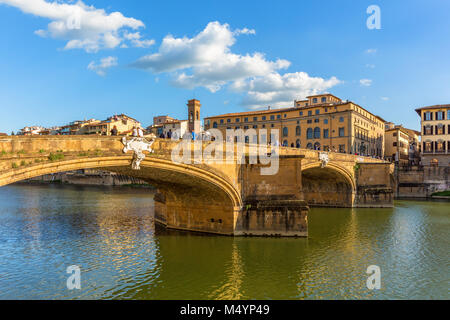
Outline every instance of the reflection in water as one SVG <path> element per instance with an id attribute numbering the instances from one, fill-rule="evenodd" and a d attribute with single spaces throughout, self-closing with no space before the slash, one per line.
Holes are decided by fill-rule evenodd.
<path id="1" fill-rule="evenodd" d="M 154 225 L 152 192 L 144 189 L 14 185 L 0 189 L 0 299 L 20 298 L 25 299 L 284 299 L 357 299 L 404 298 L 449 299 L 449 228 L 448 203 L 411 202 L 399 201 L 394 209 L 313 209 L 309 217 L 310 237 L 306 239 L 236 238 L 162 230 Z M 378 292 L 366 289 L 366 270 L 369 265 L 377 265 L 381 267 L 382 287 Z M 66 287 L 66 268 L 71 265 L 81 266 L 81 290 L 68 291 Z"/>
<path id="2" fill-rule="evenodd" d="M 238 300 L 243 298 L 242 292 L 241 290 L 243 279 L 244 274 L 242 266 L 242 261 L 237 244 L 233 241 L 231 255 L 229 263 L 229 267 L 226 268 L 226 273 L 227 273 L 225 281 L 221 286 L 210 295 L 209 294 L 208 299 L 219 300 Z"/>

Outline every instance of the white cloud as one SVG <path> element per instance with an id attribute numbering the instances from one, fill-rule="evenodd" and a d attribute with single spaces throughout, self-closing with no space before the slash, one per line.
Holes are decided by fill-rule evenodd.
<path id="1" fill-rule="evenodd" d="M 127 33 L 127 31 L 124 35 L 124 37 L 125 39 L 130 40 L 131 44 L 135 47 L 143 48 L 147 48 L 155 43 L 155 42 L 153 39 L 149 40 L 141 39 L 142 35 L 138 32 L 132 33 Z"/>
<path id="2" fill-rule="evenodd" d="M 251 34 L 252 35 L 256 34 L 256 31 L 253 29 L 244 28 L 242 29 L 236 29 L 234 32 L 235 35 L 245 34 L 247 35 Z"/>
<path id="3" fill-rule="evenodd" d="M 127 30 L 131 29 L 135 31 L 146 26 L 142 21 L 132 18 L 125 17 L 122 13 L 118 12 L 107 13 L 102 9 L 97 9 L 93 6 L 89 6 L 85 4 L 80 0 L 75 3 L 70 3 L 59 1 L 50 2 L 43 0 L 0 0 L 1 3 L 16 7 L 25 13 L 30 14 L 51 20 L 46 30 L 38 30 L 34 33 L 44 38 L 48 36 L 52 38 L 66 40 L 65 49 L 83 49 L 88 52 L 96 52 L 101 49 L 110 49 L 115 48 L 120 45 L 125 46 Z M 146 47 L 152 44 L 152 40 L 142 40 L 139 32 L 136 32 L 139 38 L 131 40 L 131 44 L 138 47 Z"/>
<path id="4" fill-rule="evenodd" d="M 382 97 L 380 98 L 384 101 L 387 101 L 391 98 L 387 97 Z"/>
<path id="5" fill-rule="evenodd" d="M 179 38 L 169 35 L 165 37 L 157 52 L 143 57 L 136 61 L 132 66 L 156 73 L 171 73 L 173 77 L 172 84 L 176 86 L 191 89 L 200 86 L 204 87 L 214 93 L 224 86 L 231 83 L 231 89 L 240 92 L 248 92 L 243 104 L 254 107 L 260 107 L 268 103 L 275 105 L 285 103 L 292 104 L 295 98 L 325 90 L 341 82 L 334 77 L 328 80 L 310 77 L 303 72 L 280 74 L 279 70 L 288 68 L 290 64 L 288 60 L 279 59 L 272 61 L 268 60 L 263 53 L 256 52 L 251 54 L 236 54 L 231 51 L 231 47 L 235 44 L 237 36 L 241 34 L 254 34 L 256 31 L 245 28 L 231 31 L 229 25 L 211 21 L 202 32 L 191 38 L 185 37 Z"/>
<path id="6" fill-rule="evenodd" d="M 366 64 L 366 67 L 372 69 L 376 68 L 375 67 L 375 65 L 373 64 Z"/>
<path id="7" fill-rule="evenodd" d="M 114 57 L 110 56 L 101 59 L 99 64 L 97 64 L 93 61 L 88 65 L 88 69 L 97 73 L 97 74 L 101 76 L 105 76 L 106 74 L 106 70 L 112 67 L 117 66 L 117 61 L 118 61 L 117 57 Z"/>
<path id="8" fill-rule="evenodd" d="M 310 77 L 306 72 L 295 72 L 282 75 L 278 73 L 271 73 L 263 77 L 257 77 L 244 81 L 237 81 L 233 83 L 232 88 L 239 91 L 247 91 L 247 95 L 244 100 L 244 105 L 254 108 L 269 105 L 275 107 L 280 107 L 293 104 L 293 101 L 303 99 L 307 96 L 317 94 L 326 90 L 342 82 L 335 77 L 326 80 L 319 77 Z"/>
<path id="9" fill-rule="evenodd" d="M 368 87 L 372 85 L 372 80 L 368 79 L 362 79 L 359 81 L 361 86 L 365 86 Z"/>
<path id="10" fill-rule="evenodd" d="M 365 52 L 368 54 L 375 54 L 377 51 L 377 49 L 373 48 L 369 48 L 371 49 L 367 49 Z"/>

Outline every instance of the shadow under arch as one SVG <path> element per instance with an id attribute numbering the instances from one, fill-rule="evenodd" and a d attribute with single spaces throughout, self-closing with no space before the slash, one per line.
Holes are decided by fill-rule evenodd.
<path id="1" fill-rule="evenodd" d="M 26 167 L 8 171 L 0 174 L 0 186 L 5 185 L 42 175 L 82 169 L 100 169 L 118 173 L 141 179 L 156 187 L 164 195 L 163 210 L 159 220 L 169 228 L 232 235 L 234 233 L 236 216 L 242 205 L 240 193 L 234 185 L 224 177 L 211 170 L 204 165 L 200 168 L 193 165 L 182 164 L 158 158 L 148 157 L 141 162 L 141 170 L 131 170 L 131 159 L 130 155 L 118 156 L 86 158 L 31 165 Z"/>
<path id="2" fill-rule="evenodd" d="M 309 164 L 302 168 L 302 189 L 304 197 L 310 206 L 341 207 L 352 207 L 355 201 L 356 187 L 356 183 L 351 174 L 344 168 L 338 165 L 329 162 L 326 167 L 322 168 L 320 163 L 315 163 L 313 164 Z"/>

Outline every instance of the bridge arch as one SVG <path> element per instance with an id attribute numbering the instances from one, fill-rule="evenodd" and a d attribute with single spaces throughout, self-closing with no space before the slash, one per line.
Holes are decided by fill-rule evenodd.
<path id="1" fill-rule="evenodd" d="M 356 191 L 356 182 L 352 173 L 345 168 L 333 162 L 329 162 L 323 169 L 320 162 L 304 164 L 302 167 L 302 189 L 305 200 L 312 206 L 348 207 L 353 207 Z"/>
<path id="2" fill-rule="evenodd" d="M 47 174 L 84 169 L 100 169 L 118 173 L 141 179 L 153 185 L 163 194 L 161 210 L 158 214 L 158 220 L 170 227 L 189 230 L 222 234 L 233 234 L 236 219 L 238 212 L 242 206 L 241 195 L 234 185 L 224 176 L 215 170 L 204 165 L 200 167 L 176 163 L 168 160 L 152 157 L 148 157 L 141 162 L 141 170 L 131 170 L 131 155 L 96 157 L 61 161 L 31 165 L 25 167 L 7 171 L 0 174 L 0 186 L 6 185 L 23 180 Z"/>

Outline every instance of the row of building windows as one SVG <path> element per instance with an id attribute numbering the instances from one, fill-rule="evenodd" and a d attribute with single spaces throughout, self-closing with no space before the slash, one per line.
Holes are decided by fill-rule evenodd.
<path id="1" fill-rule="evenodd" d="M 423 142 L 423 152 L 426 153 L 439 153 L 447 151 L 445 150 L 449 151 L 450 149 L 450 141 L 444 142 L 446 141 L 436 141 L 432 142 Z"/>
<path id="2" fill-rule="evenodd" d="M 399 142 L 399 147 L 404 148 L 405 146 L 403 142 Z M 396 147 L 398 146 L 398 143 L 397 142 L 393 142 L 393 146 Z"/>
<path id="3" fill-rule="evenodd" d="M 444 120 L 446 119 L 445 116 L 446 116 L 445 111 L 441 111 L 433 112 L 428 111 L 423 113 L 423 120 L 425 121 L 440 120 Z M 447 110 L 447 116 L 447 120 L 450 120 L 450 110 Z"/>
<path id="4" fill-rule="evenodd" d="M 311 142 L 306 145 L 307 149 L 328 151 L 332 151 L 328 145 L 322 145 L 318 142 L 313 143 Z M 293 148 L 301 148 L 301 144 L 299 139 L 297 139 L 296 143 L 291 143 L 290 147 Z M 341 153 L 345 153 L 345 145 L 343 144 L 339 145 L 339 149 L 335 150 L 336 148 L 335 147 L 333 151 L 339 151 Z M 288 141 L 284 140 L 282 144 L 283 147 L 289 147 Z"/>
<path id="5" fill-rule="evenodd" d="M 445 125 L 439 124 L 440 125 L 433 126 L 427 125 L 423 127 L 423 135 L 442 135 L 446 134 Z M 450 125 L 448 125 L 447 130 L 447 134 L 450 134 Z"/>
<path id="6" fill-rule="evenodd" d="M 308 128 L 306 132 L 307 136 L 307 139 L 320 139 L 321 137 L 321 128 L 317 127 L 313 129 L 312 128 Z M 339 137 L 344 137 L 345 135 L 345 129 L 346 128 L 342 127 L 338 129 L 338 133 Z M 289 136 L 289 129 L 285 126 L 282 131 L 283 138 Z M 323 138 L 329 138 L 329 129 L 323 129 Z M 301 133 L 301 127 L 297 126 L 295 130 L 295 135 L 300 137 Z M 248 130 L 249 128 L 248 126 L 244 126 L 244 130 Z M 254 124 L 253 129 L 257 129 L 258 127 L 259 126 L 255 125 Z M 236 126 L 235 129 L 238 130 L 240 129 L 240 126 Z M 231 127 L 227 127 L 228 131 L 229 130 L 233 129 Z M 265 128 L 264 124 L 262 128 Z"/>
<path id="7" fill-rule="evenodd" d="M 345 119 L 344 117 L 340 117 L 339 120 L 340 123 L 342 123 L 346 120 Z M 216 122 L 213 123 L 213 128 L 217 128 L 218 127 L 218 123 Z M 316 118 L 315 120 L 314 118 L 314 123 L 319 123 L 320 121 L 320 119 Z M 324 119 L 324 124 L 328 124 L 329 123 L 328 119 Z M 312 119 L 307 120 L 308 125 L 309 124 L 313 122 Z M 239 123 L 241 119 L 237 118 L 235 120 L 236 123 Z M 220 124 L 224 124 L 224 119 L 220 119 Z M 244 122 L 248 122 L 248 118 L 244 118 Z M 231 119 L 227 119 L 227 123 L 231 123 Z M 276 120 L 274 118 L 272 119 L 273 116 L 271 116 L 271 121 L 272 120 Z M 265 117 L 266 116 L 263 116 L 263 120 L 266 120 Z M 254 121 L 257 121 L 256 118 L 255 116 Z M 273 127 L 274 127 L 273 123 L 272 126 Z"/>

